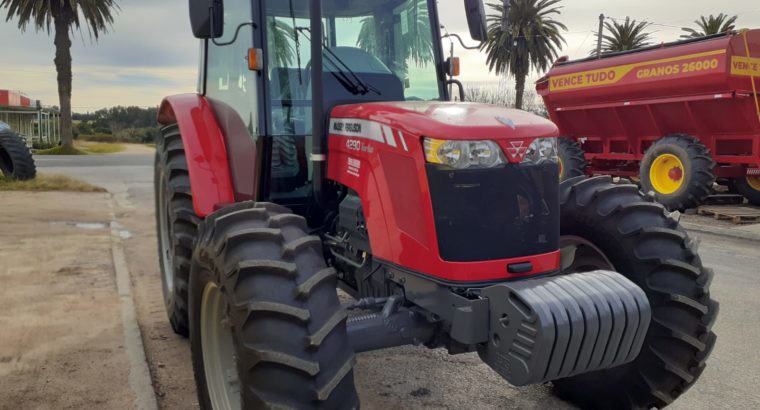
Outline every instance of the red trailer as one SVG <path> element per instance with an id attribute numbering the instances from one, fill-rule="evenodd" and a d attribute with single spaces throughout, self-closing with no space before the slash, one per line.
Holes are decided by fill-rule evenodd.
<path id="1" fill-rule="evenodd" d="M 661 202 L 672 209 L 682 209 L 698 205 L 710 192 L 715 181 L 729 185 L 756 205 L 760 203 L 760 30 L 745 31 L 665 44 L 638 50 L 573 61 L 561 58 L 537 84 L 538 93 L 542 96 L 552 119 L 561 130 L 560 151 L 563 178 L 586 174 L 600 174 L 640 178 L 642 187 L 648 192 L 653 191 Z"/>

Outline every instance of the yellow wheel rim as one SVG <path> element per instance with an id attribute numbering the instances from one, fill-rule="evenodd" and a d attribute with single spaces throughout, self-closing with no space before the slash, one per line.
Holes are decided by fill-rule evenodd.
<path id="1" fill-rule="evenodd" d="M 757 191 L 760 191 L 760 176 L 747 176 L 746 179 L 747 182 L 750 187 Z"/>
<path id="2" fill-rule="evenodd" d="M 683 164 L 679 158 L 672 154 L 662 154 L 656 158 L 652 164 L 649 177 L 652 187 L 660 194 L 667 195 L 675 193 L 680 189 L 684 182 L 684 168 Z"/>
<path id="3" fill-rule="evenodd" d="M 559 175 L 561 180 L 563 177 L 564 170 L 564 166 L 563 162 L 561 158 L 558 158 L 559 170 Z"/>

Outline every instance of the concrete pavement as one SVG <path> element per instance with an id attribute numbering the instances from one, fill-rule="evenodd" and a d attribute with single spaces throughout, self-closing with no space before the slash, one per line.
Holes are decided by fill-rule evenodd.
<path id="1" fill-rule="evenodd" d="M 41 172 L 66 174 L 106 187 L 118 198 L 117 220 L 133 235 L 126 243 L 127 259 L 132 277 L 139 320 L 155 388 L 162 408 L 191 408 L 197 406 L 189 357 L 188 342 L 173 335 L 166 320 L 161 299 L 160 283 L 156 258 L 153 213 L 152 156 L 144 155 L 138 158 L 116 154 L 101 158 L 112 158 L 110 163 L 97 157 L 38 159 Z M 719 341 L 698 384 L 678 400 L 672 407 L 678 409 L 707 409 L 720 408 L 753 409 L 760 408 L 760 360 L 755 347 L 760 337 L 760 256 L 757 243 L 726 238 L 703 233 L 694 233 L 702 239 L 701 254 L 706 265 L 715 268 L 716 274 L 712 287 L 713 296 L 721 302 L 721 311 L 715 329 Z M 554 398 L 547 386 L 516 388 L 507 384 L 474 355 L 450 356 L 439 350 L 406 347 L 360 355 L 355 377 L 365 408 L 471 408 L 475 409 L 532 408 L 569 408 L 567 404 Z"/>

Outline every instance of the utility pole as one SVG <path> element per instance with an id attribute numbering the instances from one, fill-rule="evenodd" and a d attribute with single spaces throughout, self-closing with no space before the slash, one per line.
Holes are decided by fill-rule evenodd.
<path id="1" fill-rule="evenodd" d="M 605 18 L 604 14 L 600 14 L 599 19 L 598 39 L 597 40 L 597 58 L 601 58 L 602 50 L 602 41 L 604 26 L 604 22 Z"/>

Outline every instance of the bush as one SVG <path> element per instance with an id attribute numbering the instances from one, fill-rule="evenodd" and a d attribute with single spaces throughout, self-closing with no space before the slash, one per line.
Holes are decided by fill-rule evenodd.
<path id="1" fill-rule="evenodd" d="M 32 149 L 37 150 L 46 150 L 57 147 L 59 145 L 56 143 L 40 141 L 38 140 L 39 141 L 34 141 L 32 144 Z"/>
<path id="2" fill-rule="evenodd" d="M 514 107 L 516 97 L 514 89 L 514 84 L 507 79 L 503 79 L 496 83 L 481 83 L 465 84 L 465 101 L 476 102 L 498 105 L 508 107 Z M 523 110 L 548 118 L 548 113 L 541 99 L 533 89 L 527 88 L 524 93 L 523 106 Z"/>

